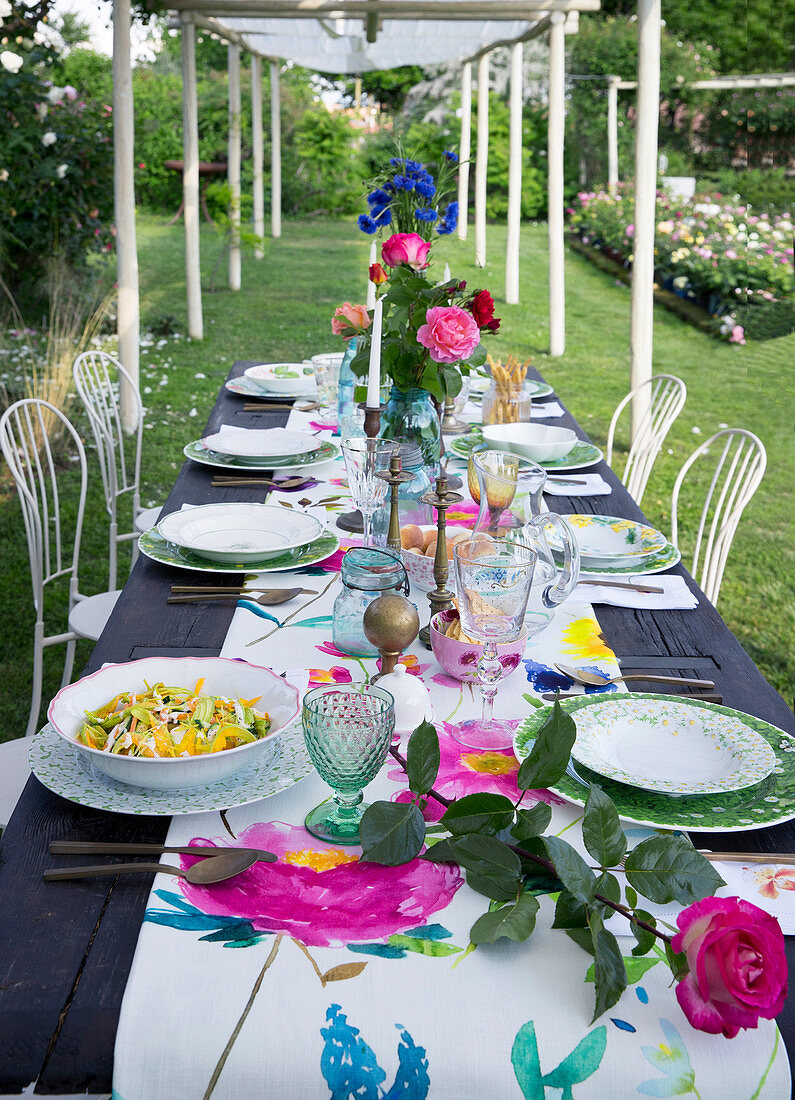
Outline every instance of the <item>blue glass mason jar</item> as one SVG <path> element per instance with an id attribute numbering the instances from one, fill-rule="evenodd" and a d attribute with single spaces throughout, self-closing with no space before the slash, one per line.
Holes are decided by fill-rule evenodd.
<path id="1" fill-rule="evenodd" d="M 441 431 L 438 413 L 429 392 L 420 388 L 412 388 L 403 392 L 393 385 L 387 405 L 382 413 L 379 435 L 385 438 L 411 442 L 419 446 L 428 477 L 434 479 L 438 471 L 441 453 Z"/>
<path id="2" fill-rule="evenodd" d="M 393 591 L 409 595 L 410 587 L 403 563 L 389 551 L 373 548 L 354 547 L 345 553 L 342 560 L 341 572 L 342 590 L 335 600 L 332 623 L 334 644 L 342 651 L 357 656 L 374 656 L 379 652 L 365 637 L 363 624 L 364 612 L 371 602 L 383 594 Z"/>

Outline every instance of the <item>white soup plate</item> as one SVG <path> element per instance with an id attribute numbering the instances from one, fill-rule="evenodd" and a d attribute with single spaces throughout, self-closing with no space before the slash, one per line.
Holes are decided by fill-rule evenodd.
<path id="1" fill-rule="evenodd" d="M 190 550 L 213 561 L 243 564 L 264 561 L 297 547 L 311 543 L 321 536 L 324 528 L 320 521 L 306 513 L 265 504 L 247 503 L 219 503 L 188 508 L 168 515 L 156 525 L 158 533 L 169 542 Z"/>
<path id="2" fill-rule="evenodd" d="M 314 393 L 316 387 L 312 365 L 302 362 L 282 363 L 259 364 L 246 369 L 244 375 L 266 392 L 285 395 Z"/>
<path id="3" fill-rule="evenodd" d="M 316 452 L 319 447 L 318 438 L 310 433 L 290 430 L 281 427 L 266 429 L 246 429 L 222 427 L 219 431 L 205 437 L 201 441 L 203 446 L 210 450 L 236 457 L 262 459 L 277 457 L 296 457 Z"/>

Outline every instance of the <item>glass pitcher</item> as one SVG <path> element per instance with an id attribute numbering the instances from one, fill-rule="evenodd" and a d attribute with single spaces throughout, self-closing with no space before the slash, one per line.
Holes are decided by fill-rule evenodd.
<path id="1" fill-rule="evenodd" d="M 529 636 L 539 633 L 552 621 L 557 607 L 569 597 L 579 579 L 580 563 L 579 547 L 572 529 L 563 516 L 543 510 L 542 496 L 547 474 L 540 465 L 505 452 L 489 450 L 473 454 L 469 459 L 468 478 L 470 494 L 480 508 L 474 531 L 519 544 L 536 552 L 537 560 L 525 622 Z M 563 547 L 563 566 L 559 569 L 554 560 L 547 537 L 547 530 L 551 526 Z"/>

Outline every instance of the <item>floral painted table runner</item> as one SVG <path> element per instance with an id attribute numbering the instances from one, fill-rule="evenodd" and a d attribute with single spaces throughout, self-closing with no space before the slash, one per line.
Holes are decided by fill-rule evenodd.
<path id="1" fill-rule="evenodd" d="M 537 930 L 530 941 L 471 947 L 467 932 L 489 903 L 469 888 L 456 867 L 417 860 L 396 869 L 358 862 L 359 850 L 325 845 L 303 829 L 304 815 L 330 792 L 314 772 L 270 799 L 227 811 L 174 818 L 167 842 L 251 845 L 277 853 L 276 864 L 259 863 L 231 882 L 203 888 L 160 875 L 155 880 L 124 999 L 115 1052 L 115 1100 L 156 1100 L 175 1097 L 278 1098 L 512 1098 L 670 1096 L 784 1098 L 791 1093 L 788 1061 L 775 1024 L 769 1022 L 730 1041 L 692 1030 L 678 1006 L 667 967 L 656 955 L 630 959 L 632 939 L 621 938 L 631 984 L 610 1014 L 592 1022 L 593 991 L 588 954 L 550 926 L 554 905 L 542 896 Z M 308 678 L 311 685 L 361 681 L 375 670 L 375 658 L 352 658 L 332 645 L 330 614 L 339 586 L 339 556 L 295 574 L 268 575 L 268 584 L 302 585 L 318 592 L 266 619 L 238 607 L 222 652 Z M 442 755 L 436 790 L 449 797 L 487 790 L 517 798 L 517 762 L 511 752 L 480 752 L 462 747 L 450 736 L 448 723 L 478 713 L 477 688 L 448 678 L 427 649 L 415 644 L 403 659 L 411 674 L 422 677 L 431 690 Z M 617 667 L 589 605 L 567 603 L 544 632 L 529 643 L 521 662 L 498 692 L 496 714 L 516 718 L 528 712 L 523 695 L 572 685 L 553 669 L 556 660 L 614 671 Z M 546 790 L 528 795 L 525 806 L 542 799 L 553 807 L 552 831 L 581 849 L 580 811 Z M 407 798 L 405 777 L 396 763 L 388 763 L 366 792 L 367 800 Z M 338 492 L 347 508 L 341 465 L 323 471 L 325 481 L 306 493 L 316 502 Z M 303 775 L 300 724 L 283 736 Z M 628 829 L 637 842 L 649 830 Z"/>

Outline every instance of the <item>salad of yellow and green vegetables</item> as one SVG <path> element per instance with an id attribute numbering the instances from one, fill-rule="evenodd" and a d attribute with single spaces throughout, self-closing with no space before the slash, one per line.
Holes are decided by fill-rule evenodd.
<path id="1" fill-rule="evenodd" d="M 119 755 L 155 758 L 171 758 L 201 755 L 226 750 L 261 739 L 269 733 L 271 726 L 270 716 L 255 709 L 253 705 L 258 699 L 247 700 L 200 694 L 204 680 L 200 679 L 193 690 L 168 686 L 158 683 L 139 692 L 123 692 L 95 711 L 86 711 L 86 719 L 76 738 L 88 747 Z"/>

